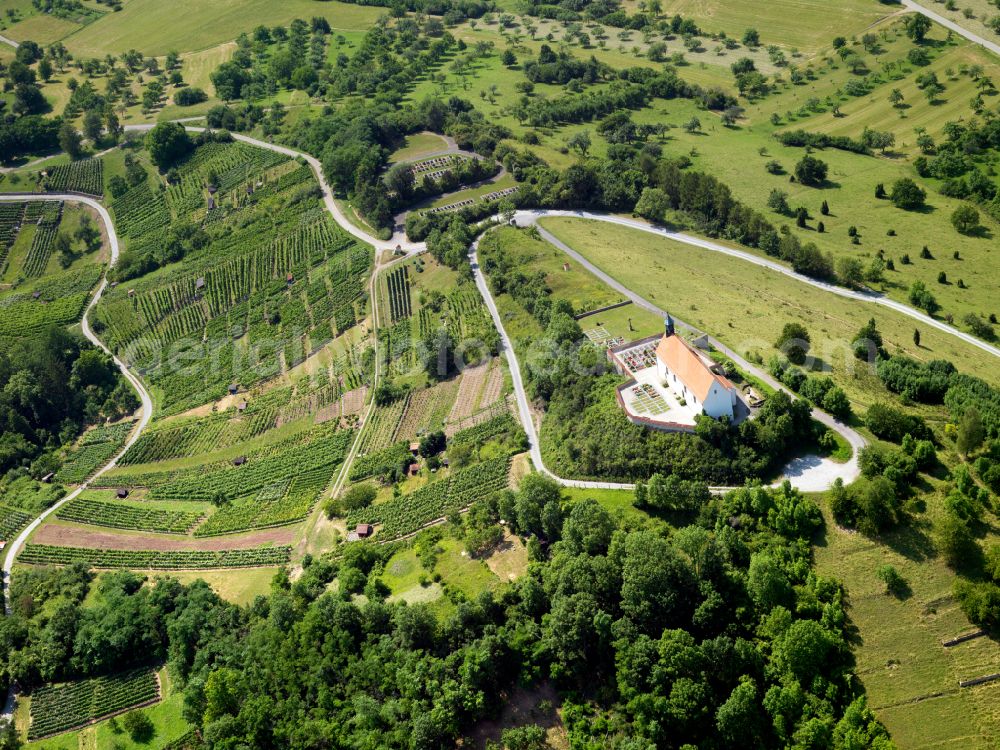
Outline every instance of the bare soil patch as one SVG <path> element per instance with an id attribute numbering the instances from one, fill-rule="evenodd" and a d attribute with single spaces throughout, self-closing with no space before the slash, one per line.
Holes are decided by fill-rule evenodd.
<path id="1" fill-rule="evenodd" d="M 502 393 L 504 377 L 503 369 L 497 359 L 490 370 L 480 398 L 479 408 L 485 408 L 492 405 L 500 399 Z"/>
<path id="2" fill-rule="evenodd" d="M 530 689 L 516 688 L 508 695 L 503 697 L 503 708 L 498 719 L 479 722 L 472 734 L 472 747 L 481 750 L 491 741 L 499 743 L 502 730 L 536 724 L 546 729 L 548 745 L 557 750 L 569 749 L 568 733 L 563 725 L 560 713 L 561 702 L 558 695 L 552 686 L 547 682 Z"/>
<path id="3" fill-rule="evenodd" d="M 475 411 L 476 399 L 479 392 L 487 377 L 489 361 L 474 367 L 468 368 L 464 371 L 455 402 L 449 414 L 448 421 L 459 421 L 470 415 Z"/>
<path id="4" fill-rule="evenodd" d="M 344 393 L 342 398 L 343 412 L 345 416 L 351 414 L 358 414 L 363 410 L 368 390 L 366 386 Z"/>
<path id="5" fill-rule="evenodd" d="M 32 543 L 100 549 L 152 550 L 161 551 L 208 550 L 214 551 L 232 549 L 252 548 L 268 544 L 277 545 L 291 544 L 295 537 L 295 530 L 292 526 L 258 531 L 244 535 L 194 539 L 179 539 L 150 534 L 119 534 L 93 530 L 77 526 L 57 524 L 45 524 L 31 539 Z"/>
<path id="6" fill-rule="evenodd" d="M 506 531 L 503 541 L 484 561 L 493 573 L 502 581 L 514 581 L 525 573 L 528 565 L 528 553 L 527 549 L 518 537 L 513 535 Z"/>

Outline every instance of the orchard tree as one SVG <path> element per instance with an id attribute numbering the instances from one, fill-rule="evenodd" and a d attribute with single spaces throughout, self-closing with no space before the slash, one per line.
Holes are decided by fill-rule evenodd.
<path id="1" fill-rule="evenodd" d="M 971 234 L 977 231 L 980 225 L 980 216 L 978 211 L 972 206 L 967 203 L 964 203 L 955 209 L 951 216 L 951 221 L 955 229 L 962 234 Z"/>
<path id="2" fill-rule="evenodd" d="M 907 16 L 905 22 L 905 31 L 907 36 L 916 43 L 922 43 L 926 36 L 932 25 L 931 21 L 925 16 L 919 13 L 912 13 Z"/>
<path id="3" fill-rule="evenodd" d="M 152 161 L 161 171 L 165 171 L 191 150 L 193 146 L 192 142 L 183 126 L 178 123 L 165 122 L 155 126 L 146 136 L 146 145 Z"/>
<path id="4" fill-rule="evenodd" d="M 925 206 L 926 192 L 922 189 L 910 178 L 901 178 L 894 183 L 890 194 L 890 199 L 896 207 L 906 210 L 914 210 Z"/>
<path id="5" fill-rule="evenodd" d="M 60 148 L 68 154 L 71 159 L 76 159 L 82 154 L 82 139 L 80 134 L 70 122 L 64 121 L 59 130 L 58 139 Z"/>
<path id="6" fill-rule="evenodd" d="M 809 186 L 817 186 L 822 184 L 826 179 L 828 171 L 828 165 L 820 159 L 806 155 L 796 164 L 794 172 L 797 179 L 801 184 Z"/>
<path id="7" fill-rule="evenodd" d="M 89 139 L 95 144 L 101 139 L 103 132 L 103 125 L 100 113 L 94 110 L 88 110 L 83 117 L 82 127 L 84 136 Z"/>
<path id="8" fill-rule="evenodd" d="M 670 208 L 670 201 L 669 197 L 662 189 L 647 187 L 643 191 L 635 206 L 635 213 L 643 217 L 652 221 L 662 221 L 666 213 Z"/>
<path id="9" fill-rule="evenodd" d="M 985 431 L 979 411 L 974 407 L 968 407 L 959 423 L 956 435 L 956 448 L 963 457 L 974 451 L 982 444 L 985 437 Z"/>
<path id="10" fill-rule="evenodd" d="M 582 156 L 586 156 L 591 146 L 591 138 L 588 130 L 584 130 L 574 133 L 567 141 L 567 146 L 572 149 L 576 150 Z"/>

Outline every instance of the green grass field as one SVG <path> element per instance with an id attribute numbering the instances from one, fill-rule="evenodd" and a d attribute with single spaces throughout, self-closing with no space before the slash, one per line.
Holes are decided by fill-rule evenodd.
<path id="1" fill-rule="evenodd" d="M 951 359 L 965 371 L 997 383 L 998 371 L 991 356 L 943 332 L 923 329 L 920 350 L 912 345 L 913 320 L 893 311 L 841 298 L 758 266 L 635 230 L 592 221 L 554 218 L 541 220 L 542 226 L 634 291 L 742 353 L 758 354 L 765 360 L 774 352 L 773 345 L 783 324 L 790 321 L 802 322 L 811 333 L 814 354 L 833 370 L 830 374 L 859 406 L 887 397 L 875 375 L 866 366 L 856 364 L 848 345 L 863 324 L 874 316 L 889 348 L 922 360 L 937 358 Z"/>
<path id="2" fill-rule="evenodd" d="M 31 16 L 22 21 L 11 26 L 4 31 L 4 35 L 18 42 L 29 40 L 46 45 L 62 39 L 84 27 L 79 24 L 53 16 L 40 14 Z"/>
<path id="3" fill-rule="evenodd" d="M 826 511 L 827 529 L 815 547 L 817 571 L 841 580 L 848 591 L 848 613 L 859 634 L 856 652 L 857 670 L 868 694 L 869 702 L 901 748 L 993 748 L 1000 728 L 1000 684 L 995 683 L 965 690 L 958 687 L 959 680 L 1000 671 L 1000 648 L 995 640 L 986 637 L 945 649 L 941 641 L 975 630 L 952 597 L 951 588 L 954 575 L 934 553 L 927 517 L 918 517 L 911 527 L 890 532 L 878 543 L 854 532 L 838 528 Z M 892 564 L 908 583 L 911 593 L 901 600 L 887 595 L 874 574 L 877 566 Z M 928 495 L 929 517 L 935 516 L 941 502 L 940 494 Z"/>
<path id="4" fill-rule="evenodd" d="M 437 134 L 429 132 L 422 132 L 405 136 L 404 145 L 392 154 L 390 158 L 390 163 L 407 162 L 437 152 L 445 150 L 448 145 L 446 140 Z"/>
<path id="5" fill-rule="evenodd" d="M 725 31 L 728 35 L 740 38 L 747 27 L 759 29 L 762 44 L 779 44 L 808 51 L 815 50 L 828 41 L 833 32 L 849 37 L 860 32 L 894 10 L 892 6 L 887 6 L 872 0 L 847 0 L 832 6 L 815 0 L 771 0 L 765 3 L 748 3 L 737 0 L 666 0 L 663 4 L 663 15 L 679 14 L 693 19 L 705 30 L 712 32 Z M 637 2 L 630 0 L 625 5 L 635 8 Z"/>
<path id="6" fill-rule="evenodd" d="M 110 14 L 62 40 L 75 55 L 101 56 L 135 48 L 147 55 L 160 56 L 173 49 L 182 52 L 200 51 L 232 40 L 240 33 L 261 24 L 268 25 L 286 24 L 295 18 L 326 17 L 333 28 L 351 30 L 368 28 L 384 10 L 380 8 L 339 3 L 335 1 L 317 3 L 310 0 L 290 0 L 278 4 L 270 0 L 221 0 L 211 3 L 183 0 L 166 3 L 155 0 L 129 0 L 120 12 Z"/>

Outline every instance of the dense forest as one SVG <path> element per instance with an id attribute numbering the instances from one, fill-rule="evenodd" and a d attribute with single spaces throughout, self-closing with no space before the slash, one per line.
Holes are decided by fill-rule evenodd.
<path id="1" fill-rule="evenodd" d="M 26 472 L 40 476 L 56 469 L 59 462 L 54 452 L 76 437 L 84 426 L 108 419 L 117 419 L 139 408 L 137 398 L 109 357 L 78 335 L 54 326 L 35 337 L 6 341 L 0 353 L 0 473 L 14 476 Z"/>
<path id="2" fill-rule="evenodd" d="M 495 524 L 501 515 L 528 540 L 533 562 L 524 578 L 471 601 L 459 597 L 454 614 L 442 621 L 422 604 L 388 603 L 376 579 L 393 546 L 351 545 L 336 559 L 307 559 L 301 577 L 276 576 L 270 595 L 241 608 L 224 602 L 201 581 L 185 586 L 167 577 L 148 582 L 126 571 L 95 577 L 82 568 L 36 570 L 14 579 L 14 616 L 0 620 L 0 654 L 4 675 L 28 689 L 48 680 L 96 675 L 144 663 L 166 663 L 185 693 L 185 718 L 200 728 L 208 747 L 383 748 L 440 748 L 469 732 L 478 719 L 495 715 L 510 689 L 550 681 L 561 693 L 564 719 L 574 747 L 648 749 L 664 747 L 891 748 L 887 735 L 867 708 L 853 676 L 841 587 L 810 570 L 810 539 L 823 522 L 817 506 L 790 488 L 741 490 L 704 505 L 695 522 L 669 533 L 659 524 L 622 529 L 596 501 L 581 501 L 564 508 L 555 483 L 533 474 L 518 490 L 484 500 L 446 533 L 470 535 L 477 523 Z M 334 576 L 359 584 L 330 591 Z M 363 588 L 368 602 L 355 604 L 349 591 Z M 433 564 L 434 545 L 420 553 Z"/>

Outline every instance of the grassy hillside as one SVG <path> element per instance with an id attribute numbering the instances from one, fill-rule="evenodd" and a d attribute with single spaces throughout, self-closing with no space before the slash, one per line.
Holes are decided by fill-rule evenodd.
<path id="1" fill-rule="evenodd" d="M 147 55 L 163 55 L 172 50 L 183 52 L 198 51 L 232 40 L 240 33 L 262 24 L 270 26 L 287 23 L 295 18 L 326 17 L 333 28 L 350 30 L 368 28 L 384 10 L 380 8 L 340 3 L 335 1 L 319 3 L 308 0 L 294 0 L 278 3 L 267 0 L 222 0 L 210 3 L 187 0 L 165 3 L 154 0 L 129 0 L 120 12 L 110 14 L 65 38 L 64 42 L 73 54 L 88 56 L 101 56 L 135 48 Z"/>

